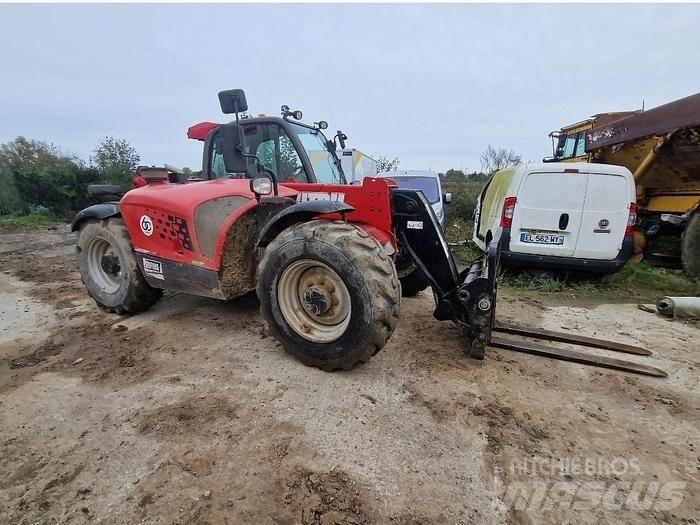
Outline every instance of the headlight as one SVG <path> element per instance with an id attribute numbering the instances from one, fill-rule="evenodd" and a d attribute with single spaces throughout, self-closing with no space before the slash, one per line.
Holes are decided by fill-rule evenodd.
<path id="1" fill-rule="evenodd" d="M 269 195 L 272 191 L 272 182 L 269 178 L 265 177 L 262 177 L 251 180 L 250 187 L 252 192 L 258 195 Z"/>

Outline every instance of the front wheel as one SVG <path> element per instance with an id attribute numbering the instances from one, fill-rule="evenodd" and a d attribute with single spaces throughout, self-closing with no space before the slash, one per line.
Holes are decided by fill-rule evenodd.
<path id="1" fill-rule="evenodd" d="M 346 223 L 318 220 L 296 225 L 284 231 L 270 243 L 260 264 L 257 292 L 261 305 L 261 311 L 273 334 L 288 352 L 306 364 L 330 371 L 338 369 L 348 370 L 367 361 L 383 347 L 393 332 L 398 320 L 400 297 L 400 287 L 393 263 L 376 240 L 358 227 Z"/>

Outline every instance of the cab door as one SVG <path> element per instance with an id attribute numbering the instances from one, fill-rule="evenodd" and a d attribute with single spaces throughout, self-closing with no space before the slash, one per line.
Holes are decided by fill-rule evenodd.
<path id="1" fill-rule="evenodd" d="M 510 249 L 514 252 L 554 256 L 570 257 L 574 255 L 578 238 L 586 192 L 588 173 L 583 170 L 563 167 L 544 172 L 529 172 L 523 177 L 517 194 L 511 229 Z"/>
<path id="2" fill-rule="evenodd" d="M 205 146 L 205 152 L 208 147 L 208 158 L 205 156 L 205 168 L 202 176 L 207 179 L 254 178 L 260 176 L 257 167 L 257 162 L 266 167 L 273 172 L 278 183 L 310 183 L 306 168 L 293 142 L 282 126 L 272 122 L 242 123 L 245 145 L 245 153 L 256 156 L 258 161 L 251 157 L 247 157 L 247 172 L 243 174 L 232 174 L 226 172 L 223 160 L 223 144 L 221 132 L 217 130 L 212 135 Z"/>

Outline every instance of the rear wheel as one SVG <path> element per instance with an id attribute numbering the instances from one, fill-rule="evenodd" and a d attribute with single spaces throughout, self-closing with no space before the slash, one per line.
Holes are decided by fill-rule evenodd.
<path id="1" fill-rule="evenodd" d="M 127 230 L 121 218 L 111 218 L 98 221 L 91 221 L 84 224 L 78 232 L 77 253 L 81 278 L 89 293 L 99 306 L 110 312 L 121 314 L 143 311 L 153 305 L 162 295 L 163 291 L 149 286 L 141 273 L 132 248 Z"/>
<path id="2" fill-rule="evenodd" d="M 700 277 L 700 212 L 696 212 L 691 216 L 685 229 L 682 235 L 682 258 L 684 266 L 690 274 L 696 277 Z"/>
<path id="3" fill-rule="evenodd" d="M 261 305 L 261 311 L 272 332 L 288 352 L 306 364 L 328 370 L 349 369 L 368 360 L 384 346 L 393 332 L 398 320 L 400 297 L 400 287 L 393 263 L 376 240 L 358 227 L 341 222 L 313 221 L 294 226 L 284 231 L 270 243 L 261 262 L 257 290 Z"/>

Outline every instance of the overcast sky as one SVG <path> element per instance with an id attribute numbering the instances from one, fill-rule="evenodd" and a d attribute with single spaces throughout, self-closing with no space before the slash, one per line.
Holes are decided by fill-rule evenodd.
<path id="1" fill-rule="evenodd" d="M 402 168 L 443 170 L 453 167 L 479 170 L 479 154 L 489 144 L 513 148 L 529 161 L 551 154 L 550 131 L 598 112 L 637 109 L 644 99 L 648 108 L 700 91 L 700 5 L 584 5 L 493 5 L 257 5 L 70 5 L 0 6 L 2 62 L 0 88 L 0 143 L 20 135 L 49 141 L 86 159 L 101 136 L 125 137 L 138 149 L 143 164 L 170 164 L 200 168 L 202 143 L 186 140 L 186 127 L 203 120 L 226 121 L 218 107 L 217 92 L 229 88 L 245 88 L 251 112 L 278 116 L 281 103 L 303 111 L 306 120 L 327 119 L 332 130 L 341 129 L 350 137 L 349 145 L 374 156 L 400 157 Z"/>

